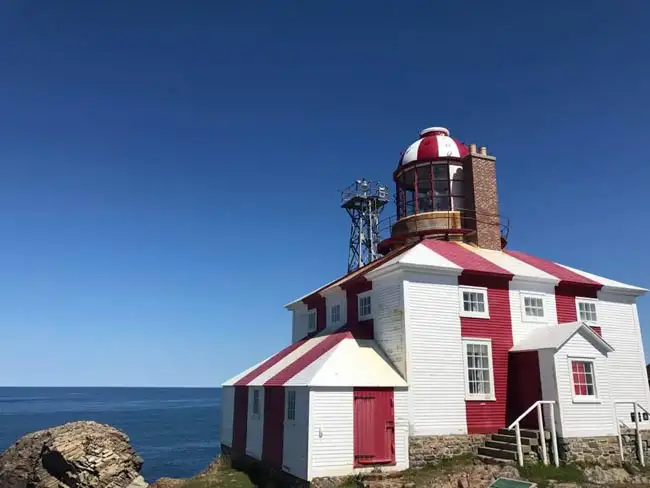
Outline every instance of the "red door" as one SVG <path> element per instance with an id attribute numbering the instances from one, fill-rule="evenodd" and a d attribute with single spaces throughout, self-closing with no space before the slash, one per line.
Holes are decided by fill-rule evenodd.
<path id="1" fill-rule="evenodd" d="M 388 388 L 354 388 L 354 463 L 356 467 L 377 464 L 395 464 L 395 446 L 393 390 Z"/>
<path id="2" fill-rule="evenodd" d="M 275 468 L 282 469 L 283 459 L 284 426 L 285 404 L 285 389 L 282 387 L 264 387 L 264 412 L 263 439 L 262 460 L 268 465 Z"/>

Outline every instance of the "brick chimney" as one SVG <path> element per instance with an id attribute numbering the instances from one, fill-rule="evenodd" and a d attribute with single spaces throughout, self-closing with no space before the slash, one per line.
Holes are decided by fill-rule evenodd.
<path id="1" fill-rule="evenodd" d="M 475 233 L 468 236 L 467 240 L 482 248 L 494 250 L 502 250 L 502 245 L 495 163 L 496 158 L 488 154 L 486 146 L 482 146 L 477 150 L 476 144 L 469 144 L 470 153 L 465 159 L 463 167 L 465 177 L 467 197 L 467 208 L 472 210 L 466 212 L 466 220 L 464 227 L 475 230 Z"/>

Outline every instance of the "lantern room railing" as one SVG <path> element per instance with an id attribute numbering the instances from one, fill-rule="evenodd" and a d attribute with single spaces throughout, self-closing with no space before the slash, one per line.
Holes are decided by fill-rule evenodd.
<path id="1" fill-rule="evenodd" d="M 510 222 L 508 218 L 502 215 L 477 212 L 470 209 L 454 209 L 454 210 L 414 214 L 407 217 L 401 218 L 394 214 L 379 221 L 379 232 L 382 239 L 388 239 L 392 237 L 392 229 L 397 221 L 419 216 L 423 217 L 427 216 L 427 220 L 437 220 L 440 222 L 439 231 L 441 234 L 450 233 L 460 233 L 469 234 L 473 233 L 477 223 L 495 225 L 499 225 L 502 238 L 507 241 L 510 230 Z M 420 221 L 414 218 L 412 225 L 416 232 L 421 231 L 432 231 L 430 223 L 425 220 Z M 457 225 L 460 213 L 460 227 Z"/>

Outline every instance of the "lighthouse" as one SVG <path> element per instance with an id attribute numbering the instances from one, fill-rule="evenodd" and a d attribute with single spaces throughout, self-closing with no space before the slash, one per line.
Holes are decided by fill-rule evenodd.
<path id="1" fill-rule="evenodd" d="M 650 396 L 636 299 L 648 290 L 508 248 L 508 222 L 499 211 L 495 159 L 484 146 L 467 145 L 451 135 L 447 127 L 426 127 L 401 155 L 393 174 L 394 196 L 389 187 L 361 179 L 342 192 L 341 205 L 352 218 L 347 273 L 284 305 L 291 314 L 290 344 L 223 383 L 221 393 L 221 450 L 232 462 L 278 476 L 278 486 L 322 486 L 318 480 L 404 470 L 455 455 L 474 455 L 489 462 L 537 460 L 546 464 L 595 460 L 606 463 L 644 462 L 650 455 L 646 441 L 650 427 Z M 387 227 L 380 224 L 380 212 L 394 210 Z"/>

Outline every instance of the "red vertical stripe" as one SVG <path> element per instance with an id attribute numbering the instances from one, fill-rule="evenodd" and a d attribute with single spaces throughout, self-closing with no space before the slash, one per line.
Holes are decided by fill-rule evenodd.
<path id="1" fill-rule="evenodd" d="M 556 307 L 557 315 L 559 324 L 574 322 L 578 320 L 576 305 L 576 297 L 596 298 L 601 285 L 577 285 L 561 282 L 555 289 Z"/>
<path id="2" fill-rule="evenodd" d="M 350 330 L 355 338 L 360 339 L 374 339 L 374 321 L 371 319 L 360 322 L 358 316 L 358 295 L 365 292 L 372 290 L 372 282 L 364 279 L 360 281 L 353 282 L 344 287 L 346 293 L 347 309 L 347 316 L 346 329 Z M 371 307 L 376 307 L 377 303 L 371 303 Z"/>
<path id="3" fill-rule="evenodd" d="M 466 401 L 466 413 L 468 433 L 492 433 L 506 426 L 507 389 L 508 381 L 508 362 L 509 350 L 513 347 L 511 313 L 509 291 L 509 278 L 497 277 L 479 276 L 463 273 L 459 278 L 459 285 L 488 287 L 488 299 L 489 319 L 461 317 L 461 333 L 463 338 L 472 338 L 491 339 L 495 401 L 478 401 L 470 400 Z"/>
<path id="4" fill-rule="evenodd" d="M 302 356 L 279 372 L 263 384 L 266 386 L 282 386 L 293 377 L 337 345 L 346 338 L 352 338 L 352 334 L 347 331 L 333 333 L 325 338 L 317 345 L 308 351 Z"/>
<path id="5" fill-rule="evenodd" d="M 285 389 L 282 387 L 264 387 L 264 413 L 263 440 L 262 459 L 267 465 L 282 470 L 283 458 L 284 425 L 285 411 Z"/>
<path id="6" fill-rule="evenodd" d="M 326 312 L 326 299 L 319 294 L 314 294 L 302 301 L 307 306 L 308 310 L 316 310 L 316 314 L 317 318 L 316 323 L 316 331 L 319 332 L 326 328 L 326 323 L 327 317 Z"/>
<path id="7" fill-rule="evenodd" d="M 437 159 L 439 157 L 438 140 L 435 135 L 431 135 L 426 137 L 422 137 L 419 144 L 417 154 L 417 160 Z"/>
<path id="8" fill-rule="evenodd" d="M 234 406 L 233 429 L 233 435 L 232 446 L 233 452 L 239 455 L 245 455 L 247 432 L 248 406 L 248 388 L 244 386 L 234 386 Z"/>

